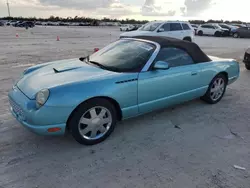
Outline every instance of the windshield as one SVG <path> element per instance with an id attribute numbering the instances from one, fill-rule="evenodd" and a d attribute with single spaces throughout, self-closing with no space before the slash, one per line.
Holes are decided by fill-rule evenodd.
<path id="1" fill-rule="evenodd" d="M 143 67 L 151 56 L 154 51 L 156 47 L 153 44 L 145 42 L 133 40 L 118 40 L 97 52 L 91 55 L 88 59 L 90 63 L 93 62 L 98 63 L 100 68 L 106 67 L 105 68 L 105 69 L 113 71 L 122 72 L 139 72 Z"/>
<path id="2" fill-rule="evenodd" d="M 162 23 L 149 23 L 145 25 L 139 30 L 146 31 L 153 31 Z"/>
<path id="3" fill-rule="evenodd" d="M 220 29 L 223 28 L 217 25 L 214 25 L 215 29 Z"/>

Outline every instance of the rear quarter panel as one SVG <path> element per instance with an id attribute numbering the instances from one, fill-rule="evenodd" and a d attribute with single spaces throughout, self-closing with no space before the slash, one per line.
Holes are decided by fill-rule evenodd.
<path id="1" fill-rule="evenodd" d="M 237 61 L 230 59 L 222 59 L 214 57 L 210 56 L 210 58 L 212 57 L 213 61 L 210 62 L 200 63 L 201 69 L 201 78 L 200 78 L 203 84 L 208 86 L 213 78 L 218 74 L 221 73 L 226 73 L 228 77 L 228 84 L 230 84 L 234 82 L 239 76 L 240 73 L 239 64 Z"/>

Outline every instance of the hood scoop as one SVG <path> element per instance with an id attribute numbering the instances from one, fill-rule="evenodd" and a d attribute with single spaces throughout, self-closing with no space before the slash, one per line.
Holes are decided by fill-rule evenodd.
<path id="1" fill-rule="evenodd" d="M 60 73 L 73 70 L 80 68 L 80 65 L 79 67 L 75 67 L 65 68 L 59 69 L 61 68 L 53 68 L 54 72 L 56 73 Z"/>

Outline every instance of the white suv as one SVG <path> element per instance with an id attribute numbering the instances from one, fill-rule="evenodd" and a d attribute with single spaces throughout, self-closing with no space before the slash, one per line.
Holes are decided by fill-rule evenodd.
<path id="1" fill-rule="evenodd" d="M 200 25 L 197 30 L 197 34 L 200 36 L 205 35 L 220 36 L 227 35 L 227 32 L 229 35 L 229 31 L 228 29 L 224 29 L 217 24 L 202 24 L 204 25 Z"/>
<path id="2" fill-rule="evenodd" d="M 120 38 L 130 37 L 141 36 L 163 36 L 175 38 L 183 40 L 192 41 L 194 40 L 194 32 L 195 32 L 189 22 L 173 21 L 153 21 L 155 22 L 150 22 L 144 25 L 140 28 L 138 30 L 124 33 L 123 32 L 120 36 Z"/>

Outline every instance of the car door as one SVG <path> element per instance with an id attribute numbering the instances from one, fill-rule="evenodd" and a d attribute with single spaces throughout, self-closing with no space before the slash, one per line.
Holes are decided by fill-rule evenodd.
<path id="1" fill-rule="evenodd" d="M 202 90 L 202 83 L 198 82 L 201 76 L 200 73 L 201 70 L 199 64 L 195 64 L 192 58 L 186 52 L 181 49 L 172 47 L 170 48 L 162 48 L 156 58 L 154 63 L 158 61 L 166 61 L 169 65 L 169 69 L 165 70 L 155 70 L 152 68 L 148 71 L 139 73 L 138 80 L 138 101 L 139 113 L 144 113 L 152 111 L 160 108 L 165 107 L 195 98 L 201 96 L 204 92 L 204 87 Z"/>
<path id="2" fill-rule="evenodd" d="M 214 35 L 215 33 L 215 27 L 211 25 L 207 25 L 207 31 L 208 35 Z"/>
<path id="3" fill-rule="evenodd" d="M 170 37 L 180 39 L 182 40 L 184 38 L 183 35 L 183 31 L 180 23 L 167 23 L 163 24 L 160 28 L 164 30 L 161 31 L 157 33 L 159 34 L 156 35 L 161 36 Z"/>
<path id="4" fill-rule="evenodd" d="M 183 33 L 183 38 L 189 36 L 191 35 L 189 34 L 193 34 L 189 32 L 193 31 L 194 34 L 195 32 L 196 31 L 192 28 L 186 23 L 182 23 Z"/>

